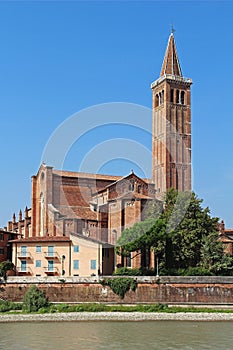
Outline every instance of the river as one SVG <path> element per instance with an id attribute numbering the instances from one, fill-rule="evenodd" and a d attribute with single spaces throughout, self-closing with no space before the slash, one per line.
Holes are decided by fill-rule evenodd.
<path id="1" fill-rule="evenodd" d="M 94 322 L 86 321 L 82 322 L 34 322 L 4 323 L 0 324 L 0 349 L 9 350 L 95 350 L 110 349 L 122 350 L 158 349 L 169 350 L 177 349 L 182 350 L 220 349 L 229 350 L 233 348 L 233 341 L 232 322 L 204 322 L 182 321 L 154 321 L 134 322 L 92 321 Z"/>

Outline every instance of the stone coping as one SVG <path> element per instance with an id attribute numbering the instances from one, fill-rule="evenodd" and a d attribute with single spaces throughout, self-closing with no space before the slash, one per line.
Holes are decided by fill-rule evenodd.
<path id="1" fill-rule="evenodd" d="M 43 314 L 19 314 L 21 315 L 13 314 L 3 314 L 5 315 L 0 314 L 0 323 L 5 322 L 45 322 L 88 321 L 233 321 L 233 313 L 208 313 L 204 312 L 196 313 L 189 312 L 169 313 L 154 313 L 132 312 L 75 312 L 71 313 L 65 313 Z"/>
<path id="2" fill-rule="evenodd" d="M 14 283 L 22 284 L 41 283 L 93 283 L 93 284 L 97 283 L 101 280 L 107 278 L 129 277 L 136 279 L 140 283 L 150 283 L 171 284 L 169 283 L 182 284 L 233 284 L 233 276 L 157 276 L 104 276 L 70 277 L 41 277 L 19 276 L 9 276 L 7 280 L 7 284 Z"/>

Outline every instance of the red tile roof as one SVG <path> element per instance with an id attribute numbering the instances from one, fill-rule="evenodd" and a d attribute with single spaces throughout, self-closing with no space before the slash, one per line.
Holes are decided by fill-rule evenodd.
<path id="1" fill-rule="evenodd" d="M 53 174 L 61 176 L 71 177 L 82 178 L 92 179 L 105 180 L 115 181 L 122 178 L 121 176 L 106 175 L 98 174 L 87 173 L 79 172 L 74 172 L 59 170 L 53 170 Z"/>
<path id="2" fill-rule="evenodd" d="M 31 243 L 38 242 L 70 242 L 70 238 L 66 236 L 44 236 L 42 237 L 39 236 L 35 237 L 31 237 L 18 239 L 14 240 L 12 240 L 9 242 L 16 243 L 28 243 L 33 242 Z"/>
<path id="3" fill-rule="evenodd" d="M 64 215 L 65 216 L 64 219 L 80 219 L 93 220 L 97 220 L 97 213 L 92 211 L 90 208 L 91 207 L 72 206 L 57 206 L 56 209 L 58 209 L 62 216 Z"/>

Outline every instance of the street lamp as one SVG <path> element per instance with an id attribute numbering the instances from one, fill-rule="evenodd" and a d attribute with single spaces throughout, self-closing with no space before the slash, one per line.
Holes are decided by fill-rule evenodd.
<path id="1" fill-rule="evenodd" d="M 66 275 L 65 274 L 64 265 L 65 255 L 62 255 L 62 276 Z"/>
<path id="2" fill-rule="evenodd" d="M 156 277 L 159 277 L 159 259 L 157 255 L 156 260 Z"/>

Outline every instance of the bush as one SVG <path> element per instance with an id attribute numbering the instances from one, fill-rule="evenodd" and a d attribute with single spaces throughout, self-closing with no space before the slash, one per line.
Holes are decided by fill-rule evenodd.
<path id="1" fill-rule="evenodd" d="M 14 310 L 20 310 L 22 309 L 22 305 L 18 303 L 11 302 L 3 300 L 0 300 L 0 312 L 6 312 Z"/>
<path id="2" fill-rule="evenodd" d="M 6 282 L 7 276 L 7 271 L 12 270 L 13 270 L 14 266 L 12 262 L 8 260 L 6 261 L 4 261 L 0 263 L 0 277 L 1 275 Z"/>
<path id="3" fill-rule="evenodd" d="M 131 278 L 120 277 L 118 278 L 114 278 L 104 279 L 106 280 L 102 281 L 102 285 L 106 285 L 110 287 L 112 291 L 123 299 L 126 293 L 126 292 L 130 290 L 135 291 L 137 287 L 137 281 Z"/>
<path id="4" fill-rule="evenodd" d="M 200 267 L 187 267 L 189 268 L 171 269 L 161 269 L 160 272 L 160 276 L 210 276 L 214 274 L 210 272 L 210 271 L 204 268 Z"/>
<path id="5" fill-rule="evenodd" d="M 140 269 L 132 269 L 125 267 L 120 267 L 119 269 L 118 267 L 114 273 L 114 275 L 118 275 L 131 276 L 140 276 L 141 274 L 141 273 Z"/>
<path id="6" fill-rule="evenodd" d="M 27 312 L 36 312 L 40 309 L 43 308 L 47 308 L 49 305 L 48 299 L 46 297 L 43 291 L 41 291 L 34 285 L 32 285 L 26 293 L 23 300 L 23 310 Z"/>
<path id="7" fill-rule="evenodd" d="M 154 276 L 156 275 L 156 271 L 154 269 L 138 268 L 131 269 L 131 268 L 124 267 L 120 267 L 119 269 L 118 267 L 114 273 L 114 275 L 129 276 Z"/>

